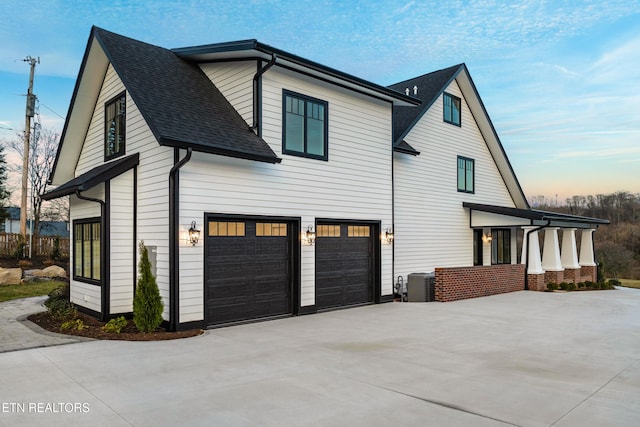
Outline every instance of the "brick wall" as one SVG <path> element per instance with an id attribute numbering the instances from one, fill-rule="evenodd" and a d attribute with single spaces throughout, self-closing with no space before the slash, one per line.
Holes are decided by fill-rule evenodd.
<path id="1" fill-rule="evenodd" d="M 446 268 L 435 268 L 435 285 L 436 301 L 445 302 L 524 290 L 524 275 L 525 267 L 524 264 L 504 265 Z"/>
<path id="2" fill-rule="evenodd" d="M 548 283 L 554 283 L 558 284 L 563 282 L 567 280 L 565 280 L 564 271 L 546 271 L 544 274 L 544 280 L 545 284 Z"/>
<path id="3" fill-rule="evenodd" d="M 580 272 L 581 278 L 581 282 L 591 281 L 592 282 L 597 282 L 597 267 L 595 266 L 581 266 Z"/>
<path id="4" fill-rule="evenodd" d="M 541 274 L 528 274 L 527 277 L 528 289 L 531 291 L 546 291 L 545 273 Z"/>
<path id="5" fill-rule="evenodd" d="M 577 269 L 565 269 L 564 274 L 564 282 L 572 283 L 577 284 L 581 282 L 581 269 L 579 268 Z M 560 282 L 555 282 L 558 283 L 562 283 Z"/>

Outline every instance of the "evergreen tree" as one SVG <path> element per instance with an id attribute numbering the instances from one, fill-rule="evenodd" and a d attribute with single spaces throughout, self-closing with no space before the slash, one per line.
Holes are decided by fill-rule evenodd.
<path id="1" fill-rule="evenodd" d="M 139 331 L 146 333 L 154 331 L 162 322 L 162 314 L 164 306 L 159 291 L 155 277 L 151 274 L 151 265 L 148 256 L 148 251 L 142 240 L 139 245 L 141 257 L 139 264 L 139 274 L 138 281 L 133 303 L 134 322 Z"/>
<path id="2" fill-rule="evenodd" d="M 0 224 L 9 217 L 9 212 L 5 209 L 9 201 L 10 193 L 7 189 L 7 166 L 4 151 L 4 146 L 0 145 Z"/>

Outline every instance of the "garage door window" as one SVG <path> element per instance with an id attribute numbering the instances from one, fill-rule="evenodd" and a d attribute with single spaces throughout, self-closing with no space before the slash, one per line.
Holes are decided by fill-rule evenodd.
<path id="1" fill-rule="evenodd" d="M 273 236 L 278 236 L 287 237 L 287 225 L 284 223 L 256 223 L 256 237 Z"/>
<path id="2" fill-rule="evenodd" d="M 239 237 L 245 236 L 245 222 L 231 222 L 213 221 L 209 221 L 209 236 L 241 236 Z"/>
<path id="3" fill-rule="evenodd" d="M 318 225 L 317 228 L 317 237 L 341 237 L 340 229 L 340 225 Z"/>
<path id="4" fill-rule="evenodd" d="M 348 237 L 370 237 L 370 227 L 368 226 L 363 226 L 349 225 L 348 228 Z"/>

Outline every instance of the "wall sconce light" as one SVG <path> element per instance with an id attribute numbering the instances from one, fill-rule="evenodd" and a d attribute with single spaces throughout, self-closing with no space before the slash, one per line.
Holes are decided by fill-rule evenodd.
<path id="1" fill-rule="evenodd" d="M 488 233 L 484 235 L 484 240 L 487 244 L 488 243 L 492 241 L 492 234 L 490 233 Z"/>
<path id="2" fill-rule="evenodd" d="M 394 233 L 391 228 L 387 228 L 384 234 L 383 239 L 383 243 L 390 245 L 393 243 L 394 239 Z"/>
<path id="3" fill-rule="evenodd" d="M 191 245 L 194 246 L 198 243 L 200 235 L 200 231 L 196 227 L 196 221 L 192 221 L 191 225 L 188 231 L 188 240 Z"/>
<path id="4" fill-rule="evenodd" d="M 316 233 L 313 229 L 312 225 L 309 225 L 304 235 L 306 245 L 310 246 L 313 245 L 316 239 Z"/>

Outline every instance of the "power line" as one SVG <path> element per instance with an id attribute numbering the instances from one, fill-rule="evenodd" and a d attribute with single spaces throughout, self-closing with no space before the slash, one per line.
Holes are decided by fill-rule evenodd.
<path id="1" fill-rule="evenodd" d="M 52 109 L 38 100 L 40 105 L 44 106 L 47 109 L 56 115 L 60 118 L 64 120 L 65 120 L 65 117 L 62 116 Z"/>

